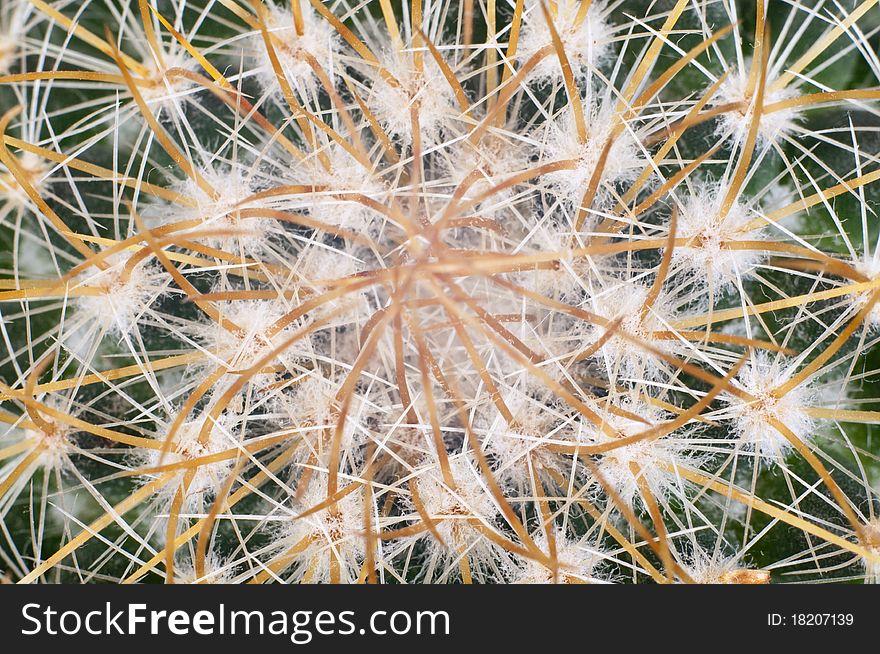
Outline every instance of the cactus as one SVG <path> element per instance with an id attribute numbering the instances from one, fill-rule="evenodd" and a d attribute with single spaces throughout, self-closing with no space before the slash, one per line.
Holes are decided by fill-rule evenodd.
<path id="1" fill-rule="evenodd" d="M 402 0 L 3 0 L 0 16 L 0 569 L 10 582 L 118 583 L 664 583 L 873 582 L 880 578 L 880 452 L 872 426 L 880 420 L 875 347 L 880 339 L 880 232 L 877 220 L 880 10 L 874 0 Z"/>

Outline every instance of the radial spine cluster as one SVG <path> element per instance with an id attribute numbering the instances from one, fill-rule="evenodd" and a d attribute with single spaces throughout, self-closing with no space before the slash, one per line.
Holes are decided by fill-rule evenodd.
<path id="1" fill-rule="evenodd" d="M 876 0 L 221 0 L 3 0 L 0 11 L 0 573 L 13 582 L 318 583 L 745 583 L 877 581 L 880 575 L 879 312 L 880 9 Z"/>

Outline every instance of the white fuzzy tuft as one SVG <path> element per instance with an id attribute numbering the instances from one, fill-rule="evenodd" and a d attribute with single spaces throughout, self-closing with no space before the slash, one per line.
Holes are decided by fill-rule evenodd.
<path id="1" fill-rule="evenodd" d="M 409 60 L 400 57 L 384 62 L 397 82 L 393 83 L 383 78 L 376 79 L 367 101 L 370 109 L 386 131 L 406 144 L 412 142 L 413 130 L 411 110 L 414 106 L 418 115 L 419 130 L 426 144 L 436 143 L 444 129 L 445 124 L 458 116 L 460 112 L 454 102 L 454 95 L 440 68 L 432 57 L 428 56 L 423 61 L 423 69 L 420 73 Z"/>
<path id="2" fill-rule="evenodd" d="M 200 174 L 214 193 L 204 189 L 191 178 L 178 184 L 176 190 L 184 196 L 195 200 L 197 207 L 183 210 L 177 205 L 153 204 L 144 211 L 144 217 L 149 226 L 162 226 L 195 219 L 201 223 L 192 230 L 214 232 L 198 238 L 210 247 L 217 248 L 233 254 L 255 255 L 264 251 L 268 245 L 270 236 L 278 229 L 276 221 L 264 216 L 242 217 L 240 209 L 261 206 L 244 202 L 259 190 L 253 177 L 243 168 L 236 167 L 232 169 L 225 168 L 201 170 Z"/>
<path id="3" fill-rule="evenodd" d="M 100 328 L 121 336 L 129 333 L 135 329 L 146 311 L 167 289 L 171 279 L 166 271 L 148 259 L 132 263 L 130 255 L 118 255 L 106 259 L 111 265 L 105 270 L 94 267 L 78 276 L 79 285 L 99 289 L 101 293 L 77 298 L 76 303 L 80 313 L 89 318 L 89 324 L 98 324 Z"/>
<path id="4" fill-rule="evenodd" d="M 551 10 L 553 25 L 562 43 L 567 59 L 576 75 L 581 76 L 595 69 L 610 49 L 612 34 L 611 26 L 605 21 L 602 15 L 604 8 L 602 2 L 593 2 L 582 20 L 577 20 L 581 3 L 577 0 L 560 0 L 553 4 L 555 11 Z M 523 65 L 542 49 L 553 44 L 552 34 L 539 2 L 531 1 L 524 14 L 516 60 Z M 562 79 L 562 70 L 555 50 L 538 63 L 529 75 L 529 79 L 541 82 Z"/>
<path id="5" fill-rule="evenodd" d="M 188 557 L 174 563 L 174 584 L 228 584 L 233 582 L 233 570 L 225 563 L 221 557 L 214 553 L 208 553 L 205 562 L 204 575 L 198 575 L 194 562 Z"/>
<path id="6" fill-rule="evenodd" d="M 13 35 L 3 30 L 0 34 L 0 75 L 8 73 L 16 60 L 18 47 L 17 42 Z"/>
<path id="7" fill-rule="evenodd" d="M 221 321 L 196 325 L 191 328 L 194 335 L 206 344 L 208 349 L 224 361 L 232 369 L 245 369 L 254 365 L 264 357 L 269 356 L 275 346 L 294 331 L 295 327 L 286 327 L 270 338 L 268 335 L 270 328 L 286 314 L 286 306 L 258 300 L 226 302 L 219 305 Z M 286 360 L 280 356 L 272 359 L 269 365 Z M 292 357 L 296 350 L 285 352 L 285 357 Z"/>
<path id="8" fill-rule="evenodd" d="M 279 410 L 282 415 L 282 427 L 293 432 L 294 438 L 300 441 L 297 460 L 311 459 L 322 463 L 328 460 L 332 442 L 327 434 L 334 434 L 340 417 L 340 404 L 337 398 L 342 382 L 334 381 L 317 369 L 296 380 L 289 393 L 280 396 L 277 401 Z M 343 452 L 355 452 L 365 439 L 362 414 L 366 409 L 366 403 L 358 397 L 350 402 L 342 432 L 340 447 Z"/>
<path id="9" fill-rule="evenodd" d="M 327 502 L 326 476 L 319 475 L 309 480 L 307 489 L 293 508 L 294 512 L 285 526 L 282 539 L 276 544 L 285 547 L 280 556 L 291 562 L 294 580 L 306 583 L 317 583 L 331 581 L 331 568 L 337 568 L 341 583 L 351 583 L 357 580 L 361 563 L 366 553 L 366 540 L 364 536 L 364 512 L 366 508 L 362 488 L 355 489 L 328 506 L 324 506 Z"/>
<path id="10" fill-rule="evenodd" d="M 387 189 L 382 180 L 377 178 L 373 171 L 351 157 L 349 153 L 338 147 L 332 147 L 328 149 L 329 169 L 317 161 L 311 160 L 305 165 L 296 166 L 291 180 L 292 184 L 305 184 L 315 187 L 311 193 L 292 195 L 281 200 L 282 207 L 291 210 L 307 209 L 311 216 L 325 225 L 354 231 L 358 233 L 369 233 L 372 223 L 380 215 L 361 200 L 361 195 L 381 205 Z"/>
<path id="11" fill-rule="evenodd" d="M 211 427 L 204 443 L 200 436 L 204 421 L 200 419 L 186 422 L 178 429 L 171 446 L 163 458 L 160 449 L 139 450 L 134 453 L 135 462 L 147 468 L 178 463 L 182 464 L 201 458 L 219 454 L 237 446 L 228 430 L 235 424 L 231 416 L 224 414 Z M 230 456 L 218 461 L 200 462 L 191 480 L 184 490 L 184 498 L 181 508 L 181 513 L 205 513 L 211 499 L 223 485 L 233 465 L 234 456 Z M 173 481 L 161 487 L 157 494 L 157 500 L 160 506 L 169 507 L 184 482 L 188 469 L 180 468 Z"/>
<path id="12" fill-rule="evenodd" d="M 48 163 L 36 154 L 29 152 L 25 152 L 17 157 L 18 166 L 26 178 L 27 183 L 40 194 L 45 191 L 48 185 L 47 177 L 50 170 Z M 16 177 L 4 165 L 0 164 L 0 201 L 7 203 L 12 206 L 24 207 L 31 202 L 29 196 L 19 183 Z"/>
<path id="13" fill-rule="evenodd" d="M 662 293 L 646 312 L 645 307 L 651 288 L 641 282 L 608 278 L 597 283 L 587 301 L 586 309 L 610 321 L 620 320 L 617 330 L 628 334 L 629 339 L 616 334 L 606 339 L 598 349 L 596 357 L 603 361 L 612 378 L 621 376 L 639 379 L 655 379 L 668 365 L 658 356 L 640 347 L 637 343 L 645 343 L 656 349 L 672 354 L 682 346 L 675 340 L 659 338 L 655 333 L 668 331 L 674 318 L 674 311 L 671 300 Z M 592 341 L 598 344 L 608 330 L 604 327 L 597 327 L 593 330 Z"/>
<path id="14" fill-rule="evenodd" d="M 76 430 L 70 425 L 44 413 L 40 415 L 47 425 L 43 428 L 36 426 L 24 430 L 24 439 L 34 442 L 39 453 L 37 460 L 38 465 L 48 470 L 55 471 L 64 469 L 69 464 L 69 455 L 76 449 L 71 439 Z M 65 411 L 59 400 L 50 397 L 42 400 L 42 401 L 54 410 Z"/>
<path id="15" fill-rule="evenodd" d="M 610 183 L 631 177 L 645 167 L 638 142 L 629 128 L 616 135 L 618 116 L 609 106 L 597 105 L 589 94 L 584 101 L 584 120 L 586 128 L 586 137 L 582 142 L 576 128 L 574 109 L 569 106 L 549 127 L 541 158 L 541 163 L 562 162 L 571 162 L 571 168 L 551 172 L 541 177 L 542 181 L 570 202 L 580 203 L 585 192 L 597 169 L 601 164 L 600 189 L 602 183 Z M 602 158 L 607 144 L 613 138 L 607 157 Z"/>
<path id="16" fill-rule="evenodd" d="M 733 202 L 728 211 L 724 212 L 722 206 L 727 189 L 723 187 L 702 187 L 683 200 L 677 221 L 676 238 L 688 239 L 686 244 L 674 249 L 672 257 L 673 265 L 685 272 L 693 275 L 700 283 L 711 284 L 717 290 L 747 275 L 765 256 L 754 248 L 736 249 L 725 247 L 728 243 L 739 240 L 763 240 L 767 236 L 761 228 L 743 229 L 760 215 L 738 202 Z"/>
<path id="17" fill-rule="evenodd" d="M 735 384 L 755 398 L 751 400 L 730 396 L 726 399 L 729 405 L 722 415 L 731 419 L 738 443 L 745 451 L 753 451 L 757 457 L 770 462 L 779 462 L 794 446 L 772 422 L 777 421 L 789 429 L 799 439 L 803 441 L 812 438 L 815 421 L 804 410 L 811 405 L 815 395 L 807 383 L 802 383 L 782 395 L 778 395 L 775 390 L 790 379 L 795 372 L 778 359 L 772 359 L 765 353 L 759 352 L 741 369 Z"/>
<path id="18" fill-rule="evenodd" d="M 754 98 L 747 97 L 750 67 L 748 63 L 743 69 L 732 70 L 720 87 L 712 102 L 713 107 L 735 103 L 746 103 L 746 107 L 722 113 L 720 129 L 723 133 L 732 134 L 739 138 L 744 138 L 751 125 L 753 111 L 751 107 Z M 762 114 L 759 120 L 758 135 L 762 143 L 776 142 L 781 135 L 791 132 L 796 126 L 800 117 L 799 111 L 795 108 L 791 108 Z M 765 91 L 764 106 L 783 101 L 798 95 L 797 89 L 789 86 L 778 90 Z M 770 90 L 776 78 L 768 77 L 765 87 Z"/>
<path id="19" fill-rule="evenodd" d="M 446 556 L 466 555 L 479 559 L 488 553 L 482 549 L 489 546 L 477 525 L 481 525 L 492 528 L 498 510 L 480 471 L 470 456 L 460 455 L 448 459 L 455 486 L 451 487 L 444 481 L 441 471 L 433 461 L 420 471 L 416 480 L 416 488 L 425 511 L 434 523 L 434 527 L 447 549 Z"/>
<path id="20" fill-rule="evenodd" d="M 465 183 L 469 186 L 463 196 L 466 199 L 474 198 L 490 192 L 497 186 L 516 174 L 529 168 L 529 147 L 520 142 L 489 133 L 485 135 L 477 145 L 466 139 L 458 142 L 450 148 L 447 160 L 451 181 L 456 188 Z M 482 204 L 486 205 L 501 204 L 515 194 L 517 187 L 513 186 L 492 193 Z"/>
<path id="21" fill-rule="evenodd" d="M 561 530 L 557 529 L 554 535 L 557 568 L 555 571 L 540 561 L 523 557 L 523 561 L 513 575 L 512 582 L 519 584 L 542 584 L 557 583 L 561 584 L 580 583 L 608 583 L 596 573 L 603 560 L 603 554 L 585 542 L 571 539 Z M 532 539 L 541 551 L 547 553 L 549 549 L 546 535 L 543 530 Z"/>
<path id="22" fill-rule="evenodd" d="M 632 507 L 637 499 L 643 503 L 642 484 L 655 498 L 678 494 L 681 482 L 675 470 L 680 466 L 696 467 L 700 459 L 688 453 L 688 442 L 679 431 L 658 438 L 649 438 L 611 449 L 599 456 L 598 472 L 603 482 L 612 488 L 627 506 Z M 600 415 L 604 422 L 622 437 L 629 437 L 642 434 L 663 421 L 664 416 L 660 411 L 639 401 L 623 401 L 618 408 L 633 416 L 619 415 L 603 409 Z M 597 427 L 591 425 L 577 436 L 587 445 L 606 445 L 615 443 L 620 437 L 607 435 Z M 601 484 L 597 478 L 595 484 Z"/>
<path id="23" fill-rule="evenodd" d="M 270 35 L 273 48 L 279 64 L 289 84 L 301 93 L 314 91 L 318 83 L 318 77 L 309 57 L 318 64 L 328 78 L 333 78 L 333 62 L 339 51 L 339 38 L 332 25 L 307 4 L 302 2 L 303 35 L 297 33 L 292 12 L 269 3 L 265 17 L 267 30 Z M 250 39 L 259 82 L 263 88 L 272 90 L 280 96 L 281 88 L 262 34 L 259 30 Z"/>
<path id="24" fill-rule="evenodd" d="M 866 583 L 871 583 L 876 584 L 880 583 L 880 518 L 875 517 L 867 522 L 864 526 L 864 544 L 867 550 L 872 556 L 871 558 L 865 557 L 863 560 L 865 568 L 865 577 Z"/>
<path id="25" fill-rule="evenodd" d="M 853 267 L 859 272 L 867 277 L 868 281 L 875 281 L 880 278 L 880 257 L 874 255 L 863 257 L 853 263 Z M 866 327 L 874 332 L 880 330 L 880 300 L 871 307 L 865 320 Z M 855 311 L 860 311 L 866 305 L 875 289 L 872 289 L 852 296 L 852 304 Z"/>
<path id="26" fill-rule="evenodd" d="M 564 425 L 555 425 L 560 420 L 547 405 L 547 397 L 535 398 L 517 388 L 502 394 L 505 404 L 514 415 L 514 424 L 508 424 L 498 413 L 481 435 L 485 449 L 495 459 L 494 472 L 498 478 L 519 489 L 531 488 L 533 480 L 533 474 L 546 479 L 549 471 L 565 474 L 567 466 L 571 465 L 552 451 L 549 446 L 564 439 Z"/>
<path id="27" fill-rule="evenodd" d="M 697 546 L 691 554 L 688 561 L 683 567 L 694 582 L 700 584 L 768 584 L 770 576 L 768 572 L 744 567 L 738 557 L 734 556 L 726 557 L 714 552 L 710 553 L 702 548 Z"/>
<path id="28" fill-rule="evenodd" d="M 185 76 L 176 74 L 176 70 L 194 71 L 197 64 L 187 50 L 174 39 L 163 41 L 161 59 L 157 57 L 150 47 L 142 57 L 143 73 L 143 82 L 138 85 L 137 90 L 145 102 L 153 109 L 169 113 L 179 113 L 182 101 L 198 87 L 194 81 Z M 148 41 L 139 24 L 136 32 L 130 33 L 127 37 L 137 42 L 140 47 Z"/>

